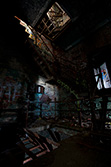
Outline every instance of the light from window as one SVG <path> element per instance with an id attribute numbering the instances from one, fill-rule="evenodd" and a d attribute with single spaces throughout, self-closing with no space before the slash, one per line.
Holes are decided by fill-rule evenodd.
<path id="1" fill-rule="evenodd" d="M 111 88 L 111 83 L 108 71 L 106 64 L 107 63 L 103 63 L 99 68 L 95 69 L 94 70 L 95 79 L 97 83 L 97 87 L 99 90 L 103 88 L 104 85 L 105 90 L 107 88 Z"/>

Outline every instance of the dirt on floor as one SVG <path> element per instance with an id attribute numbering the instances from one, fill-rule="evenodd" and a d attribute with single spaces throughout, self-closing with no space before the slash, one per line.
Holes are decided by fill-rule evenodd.
<path id="1" fill-rule="evenodd" d="M 38 159 L 31 161 L 21 167 L 106 167 L 110 166 L 111 162 L 111 153 L 110 148 L 106 145 L 100 140 L 99 140 L 96 142 L 92 142 L 87 135 L 78 135 L 71 137 L 60 142 L 60 144 L 59 148 L 38 158 Z"/>

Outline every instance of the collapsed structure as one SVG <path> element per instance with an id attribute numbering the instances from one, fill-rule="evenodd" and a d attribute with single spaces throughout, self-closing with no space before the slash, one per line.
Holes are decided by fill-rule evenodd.
<path id="1" fill-rule="evenodd" d="M 110 8 L 111 4 L 109 0 L 101 2 L 95 0 L 87 1 L 78 0 L 72 1 L 71 0 L 43 1 L 19 0 L 16 5 L 12 1 L 7 10 L 10 15 L 2 17 L 5 22 L 2 31 L 0 42 L 0 57 L 1 61 L 0 72 L 0 112 L 1 160 L 0 158 L 1 164 L 6 165 L 10 161 L 11 165 L 20 165 L 35 159 L 40 156 L 57 148 L 60 146 L 60 141 L 76 134 L 82 134 L 87 131 L 91 140 L 92 141 L 98 143 L 98 141 L 104 145 L 107 144 L 110 149 L 111 115 L 111 73 L 110 64 L 111 60 L 110 56 L 111 52 L 111 17 Z M 6 138 L 7 134 L 10 136 L 8 145 Z M 5 159 L 9 159 L 5 164 Z M 10 154 L 7 158 L 6 154 Z M 12 9 L 12 4 L 15 7 Z"/>

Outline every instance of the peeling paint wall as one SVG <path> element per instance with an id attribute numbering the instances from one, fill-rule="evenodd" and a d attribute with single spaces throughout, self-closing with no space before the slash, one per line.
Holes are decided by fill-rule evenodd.
<path id="1" fill-rule="evenodd" d="M 42 117 L 49 118 L 53 118 L 58 115 L 58 110 L 57 112 L 58 106 L 59 105 L 54 102 L 58 101 L 59 98 L 58 89 L 56 85 L 52 85 L 47 83 L 45 83 L 45 78 L 44 78 L 40 76 L 39 76 L 38 80 L 36 82 L 36 86 L 39 85 L 43 86 L 44 88 L 44 94 L 39 93 L 35 93 L 35 97 L 34 101 L 30 102 L 34 104 L 35 104 L 35 110 L 33 110 L 33 113 L 38 116 L 40 116 L 40 113 Z M 42 103 L 42 107 L 41 105 Z"/>

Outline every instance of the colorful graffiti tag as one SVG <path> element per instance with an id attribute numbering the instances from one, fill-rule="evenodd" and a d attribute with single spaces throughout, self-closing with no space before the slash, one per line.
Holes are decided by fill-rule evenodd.
<path id="1" fill-rule="evenodd" d="M 66 84 L 60 80 L 57 80 L 58 83 L 68 91 L 72 94 L 78 99 L 78 95 L 76 94 L 74 90 L 73 90 Z"/>

